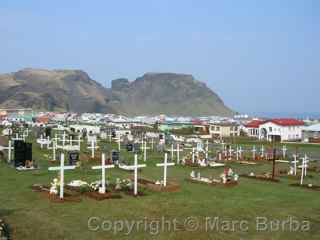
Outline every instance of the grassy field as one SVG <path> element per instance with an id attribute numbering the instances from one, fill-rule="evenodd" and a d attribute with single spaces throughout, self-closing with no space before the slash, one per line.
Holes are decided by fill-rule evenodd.
<path id="1" fill-rule="evenodd" d="M 83 197 L 81 203 L 53 203 L 46 199 L 40 194 L 31 190 L 31 185 L 36 183 L 49 184 L 58 173 L 48 171 L 48 157 L 51 153 L 45 150 L 40 150 L 38 145 L 34 144 L 34 158 L 42 169 L 30 172 L 19 172 L 2 162 L 0 166 L 0 218 L 4 218 L 11 226 L 13 239 L 161 239 L 282 239 L 320 239 L 320 192 L 288 186 L 296 181 L 281 176 L 281 183 L 273 183 L 241 178 L 238 186 L 232 188 L 216 187 L 190 183 L 185 181 L 193 168 L 180 166 L 170 167 L 168 171 L 168 179 L 180 183 L 181 191 L 174 193 L 158 193 L 147 191 L 145 196 L 136 198 L 124 195 L 122 199 L 96 201 Z M 66 182 L 77 179 L 81 179 L 89 182 L 100 179 L 100 172 L 91 170 L 89 165 L 95 165 L 99 162 L 83 163 L 81 169 L 66 172 L 65 177 Z M 163 168 L 154 167 L 156 163 L 162 162 L 163 156 L 149 151 L 147 165 L 139 174 L 150 179 L 158 180 L 162 178 Z M 238 173 L 247 173 L 251 172 L 260 173 L 271 171 L 272 167 L 270 163 L 265 162 L 254 166 L 246 166 L 234 163 L 229 165 Z M 304 221 L 310 222 L 310 229 L 297 230 L 287 227 L 276 229 L 276 220 L 283 222 L 291 218 L 299 222 L 300 229 Z M 124 226 L 121 232 L 121 221 L 132 222 L 141 221 L 148 227 L 136 227 L 129 234 Z M 113 183 L 117 177 L 124 178 L 129 177 L 130 173 L 117 169 L 111 169 L 107 174 Z M 213 176 L 217 177 L 223 172 L 223 168 L 215 169 L 199 169 L 202 176 Z M 319 173 L 311 173 L 305 182 L 320 185 Z M 155 226 L 165 220 L 175 222 L 177 227 L 169 229 L 168 225 L 158 228 L 159 232 L 155 230 Z M 302 144 L 300 148 L 305 151 L 311 150 L 320 154 L 320 149 L 316 147 L 306 147 Z M 213 222 L 215 217 L 219 218 L 218 228 L 210 229 L 209 223 Z M 268 226 L 264 225 L 256 226 L 257 217 L 267 220 Z M 122 157 L 132 161 L 133 156 L 122 150 Z M 277 168 L 288 168 L 287 164 L 277 164 Z M 117 146 L 103 143 L 109 150 Z M 234 223 L 233 227 L 222 227 Z M 92 226 L 100 228 L 92 231 Z M 89 219 L 94 220 L 88 226 Z M 243 145 L 252 144 L 243 142 Z M 238 225 L 241 220 L 243 225 Z"/>

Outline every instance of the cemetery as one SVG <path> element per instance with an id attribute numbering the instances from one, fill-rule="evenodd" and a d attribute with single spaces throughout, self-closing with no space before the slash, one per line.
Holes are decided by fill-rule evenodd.
<path id="1" fill-rule="evenodd" d="M 320 185 L 319 169 L 320 147 L 313 145 L 250 141 L 238 137 L 236 143 L 227 138 L 219 139 L 202 139 L 196 135 L 171 136 L 166 132 L 147 130 L 120 130 L 115 127 L 101 128 L 91 126 L 92 132 L 83 131 L 82 126 L 74 126 L 33 128 L 27 127 L 5 128 L 0 139 L 1 160 L 0 164 L 1 192 L 7 194 L 1 195 L 0 219 L 3 216 L 18 237 L 35 233 L 35 239 L 39 239 L 53 229 L 52 223 L 58 224 L 62 221 L 66 226 L 63 233 L 72 238 L 88 239 L 93 236 L 103 234 L 76 230 L 73 226 L 73 218 L 79 219 L 80 226 L 84 229 L 89 209 L 98 216 L 106 210 L 114 216 L 124 216 L 129 218 L 133 215 L 160 217 L 163 210 L 172 217 L 182 217 L 183 206 L 188 206 L 191 215 L 204 216 L 208 213 L 219 212 L 230 217 L 240 216 L 247 217 L 246 211 L 240 211 L 249 207 L 251 211 L 257 214 L 261 211 L 270 211 L 274 214 L 289 214 L 308 219 L 315 225 L 318 217 L 312 210 L 318 208 Z M 19 205 L 28 208 L 30 212 L 18 213 Z M 42 216 L 48 213 L 51 217 L 40 221 L 37 216 Z M 64 212 L 69 218 L 62 220 L 57 216 Z M 22 222 L 21 214 L 29 219 L 31 223 Z M 291 233 L 283 233 L 283 239 L 290 239 Z M 307 196 L 308 200 L 308 208 L 302 204 Z M 258 197 L 265 192 L 267 194 L 264 199 Z M 138 233 L 136 239 L 143 237 L 143 233 Z M 126 209 L 138 209 L 127 212 L 122 211 Z M 17 199 L 9 203 L 8 199 Z M 198 230 L 197 235 L 204 234 Z"/>

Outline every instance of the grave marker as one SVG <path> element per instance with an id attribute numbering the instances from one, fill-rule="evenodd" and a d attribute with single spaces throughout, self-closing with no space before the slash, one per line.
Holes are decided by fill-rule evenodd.
<path id="1" fill-rule="evenodd" d="M 134 170 L 134 195 L 137 195 L 138 193 L 138 169 L 141 168 L 146 167 L 146 165 L 144 164 L 138 165 L 138 156 L 136 153 L 134 156 L 134 164 L 133 166 L 129 166 L 130 171 L 131 170 Z"/>
<path id="2" fill-rule="evenodd" d="M 102 185 L 101 192 L 99 190 L 99 193 L 104 194 L 106 193 L 105 184 L 105 173 L 106 169 L 114 168 L 114 165 L 106 165 L 105 162 L 105 153 L 103 153 L 102 156 L 102 161 L 100 166 L 92 166 L 92 169 L 95 170 L 101 169 L 101 172 L 102 176 L 101 181 Z"/>
<path id="3" fill-rule="evenodd" d="M 8 142 L 8 147 L 0 146 L 0 151 L 4 150 L 8 150 L 8 156 L 7 163 L 10 163 L 12 159 L 12 152 L 14 149 L 13 145 L 12 147 L 12 142 L 10 139 Z"/>
<path id="4" fill-rule="evenodd" d="M 176 164 L 172 163 L 168 163 L 167 160 L 167 153 L 165 153 L 164 163 L 157 164 L 156 166 L 158 167 L 162 167 L 164 168 L 163 179 L 163 184 L 165 188 L 167 184 L 167 167 L 169 166 L 173 166 Z"/>
<path id="5" fill-rule="evenodd" d="M 61 153 L 60 162 L 60 166 L 58 167 L 49 167 L 48 170 L 51 171 L 60 171 L 60 199 L 63 199 L 64 197 L 64 171 L 67 170 L 73 170 L 77 167 L 75 166 L 65 166 L 64 163 L 64 155 L 65 154 Z"/>

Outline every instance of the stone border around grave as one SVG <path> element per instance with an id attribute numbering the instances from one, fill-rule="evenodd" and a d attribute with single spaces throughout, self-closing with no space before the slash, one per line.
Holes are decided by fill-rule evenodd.
<path id="1" fill-rule="evenodd" d="M 73 191 L 79 193 L 79 194 L 95 200 L 100 201 L 110 199 L 120 199 L 123 197 L 116 191 L 106 192 L 105 194 L 101 194 L 101 193 L 95 191 L 91 191 L 81 192 L 80 187 L 76 187 L 70 186 L 67 185 L 65 188 L 71 191 Z"/>
<path id="2" fill-rule="evenodd" d="M 157 184 L 156 185 L 154 181 L 144 178 L 138 178 L 138 183 L 139 185 L 148 189 L 155 192 L 176 192 L 180 190 L 180 188 L 179 184 L 171 182 L 168 182 L 166 187 Z M 133 179 L 131 176 L 131 180 Z"/>
<path id="3" fill-rule="evenodd" d="M 230 181 L 224 184 L 222 183 L 214 182 L 210 183 L 201 181 L 199 181 L 189 178 L 184 179 L 188 182 L 193 183 L 201 184 L 209 186 L 219 186 L 228 188 L 237 186 L 238 185 L 239 185 L 238 181 Z"/>
<path id="4" fill-rule="evenodd" d="M 32 191 L 40 193 L 42 197 L 43 197 L 50 200 L 50 201 L 55 203 L 72 202 L 80 202 L 83 200 L 80 198 L 80 194 L 71 194 L 66 191 L 63 199 L 60 199 L 58 195 L 52 194 L 49 193 L 49 191 L 50 187 L 42 185 L 35 185 L 31 186 Z"/>
<path id="5" fill-rule="evenodd" d="M 279 183 L 280 181 L 280 179 L 274 179 L 262 176 L 250 176 L 246 174 L 242 174 L 241 176 L 240 174 L 240 177 L 244 177 L 245 178 L 257 180 L 271 182 L 275 183 Z"/>

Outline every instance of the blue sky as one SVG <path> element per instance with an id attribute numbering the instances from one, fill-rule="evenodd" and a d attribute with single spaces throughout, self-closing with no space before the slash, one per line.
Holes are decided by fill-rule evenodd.
<path id="1" fill-rule="evenodd" d="M 263 112 L 302 113 L 308 112 L 319 113 L 318 96 L 320 92 L 320 2 L 316 0 L 270 0 L 266 1 L 252 0 L 231 1 L 225 0 L 140 0 L 132 1 L 128 0 L 106 1 L 57 0 L 53 1 L 33 0 L 0 0 L 0 73 L 15 71 L 27 67 L 57 69 L 69 68 L 86 70 L 93 79 L 110 86 L 111 79 L 126 77 L 132 80 L 146 72 L 173 72 L 193 74 L 197 79 L 204 82 L 221 96 L 227 105 L 240 112 L 259 113 Z"/>

